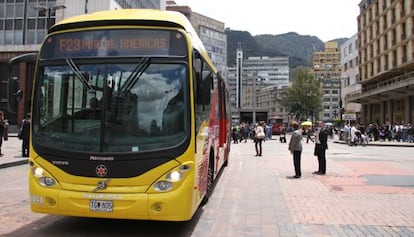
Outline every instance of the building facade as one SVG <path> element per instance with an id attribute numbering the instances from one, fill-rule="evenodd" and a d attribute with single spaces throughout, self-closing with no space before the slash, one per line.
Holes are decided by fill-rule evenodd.
<path id="1" fill-rule="evenodd" d="M 323 98 L 322 103 L 322 111 L 318 118 L 326 121 L 339 121 L 340 111 L 340 95 L 341 87 L 340 89 L 341 69 L 341 53 L 339 50 L 337 41 L 330 41 L 325 43 L 325 47 L 324 51 L 314 52 L 312 56 L 312 72 L 315 80 L 321 80 Z"/>
<path id="2" fill-rule="evenodd" d="M 346 99 L 351 102 L 362 103 L 361 114 L 361 123 L 376 123 L 380 125 L 387 123 L 394 123 L 405 124 L 413 122 L 414 114 L 414 0 L 401 0 L 397 1 L 383 0 L 371 1 L 373 0 L 364 0 L 359 3 L 360 13 L 358 17 L 358 37 L 359 47 L 358 47 L 361 90 L 347 96 Z"/>
<path id="3" fill-rule="evenodd" d="M 360 81 L 358 65 L 358 36 L 359 35 L 355 34 L 348 40 L 342 44 L 340 48 L 341 56 L 341 63 L 340 100 L 339 107 L 344 108 L 344 112 L 348 114 L 354 114 L 357 119 L 360 120 L 361 104 L 348 101 L 346 96 L 351 95 L 361 90 L 361 86 Z"/>
<path id="4" fill-rule="evenodd" d="M 281 90 L 290 84 L 289 79 L 289 57 L 250 57 L 243 60 L 243 53 L 240 43 L 236 53 L 236 66 L 228 68 L 228 73 L 227 78 L 229 82 L 232 101 L 232 111 L 235 122 L 253 122 L 260 118 L 260 120 L 266 120 L 270 116 L 284 116 L 285 113 L 278 100 L 281 94 Z M 256 118 L 252 115 L 256 113 Z"/>
<path id="5" fill-rule="evenodd" d="M 50 26 L 61 20 L 72 16 L 104 10 L 127 8 L 154 8 L 165 9 L 165 0 L 6 0 L 0 1 L 0 105 L 0 110 L 4 112 L 12 126 L 21 121 L 25 114 L 30 111 L 30 96 L 34 70 L 34 58 L 30 55 L 26 57 L 27 53 L 36 53 L 39 49 L 42 42 L 45 37 Z M 23 92 L 21 100 L 17 103 L 18 108 L 14 110 L 10 108 L 10 100 L 12 91 L 9 88 L 13 81 L 17 81 L 16 86 Z"/>

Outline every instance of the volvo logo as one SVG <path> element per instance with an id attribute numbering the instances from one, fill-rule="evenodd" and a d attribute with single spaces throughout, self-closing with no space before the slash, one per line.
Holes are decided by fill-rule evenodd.
<path id="1" fill-rule="evenodd" d="M 95 170 L 97 175 L 97 176 L 101 177 L 105 177 L 107 174 L 108 170 L 106 166 L 101 164 L 102 165 L 98 165 Z"/>
<path id="2" fill-rule="evenodd" d="M 111 180 L 109 177 L 108 179 L 107 179 L 103 181 L 99 181 L 97 187 L 91 192 L 95 192 L 99 190 L 103 190 L 106 189 L 108 184 Z"/>

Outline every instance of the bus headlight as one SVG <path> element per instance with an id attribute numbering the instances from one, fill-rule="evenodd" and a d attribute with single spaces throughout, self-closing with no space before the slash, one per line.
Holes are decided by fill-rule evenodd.
<path id="1" fill-rule="evenodd" d="M 188 171 L 190 171 L 192 166 L 188 164 L 184 164 L 179 167 L 173 170 L 166 174 L 162 180 L 157 181 L 154 185 L 154 189 L 157 191 L 163 192 L 168 191 L 172 189 L 174 185 L 174 183 L 178 183 L 182 181 L 185 176 L 186 172 L 188 175 Z"/>
<path id="2" fill-rule="evenodd" d="M 172 189 L 173 185 L 172 182 L 166 181 L 159 181 L 155 183 L 154 188 L 155 190 L 160 191 L 167 191 L 171 189 Z"/>
<path id="3" fill-rule="evenodd" d="M 45 176 L 47 177 L 43 177 L 39 178 L 39 182 L 42 186 L 49 187 L 54 186 L 56 182 L 55 181 L 53 178 L 49 177 Z"/>
<path id="4" fill-rule="evenodd" d="M 181 180 L 183 176 L 184 175 L 180 172 L 178 171 L 174 171 L 172 172 L 168 174 L 167 173 L 166 179 L 171 182 L 177 182 Z"/>
<path id="5" fill-rule="evenodd" d="M 33 175 L 38 179 L 39 184 L 45 187 L 50 187 L 55 186 L 56 182 L 52 177 L 48 176 L 43 168 L 39 167 L 33 167 L 32 170 Z"/>

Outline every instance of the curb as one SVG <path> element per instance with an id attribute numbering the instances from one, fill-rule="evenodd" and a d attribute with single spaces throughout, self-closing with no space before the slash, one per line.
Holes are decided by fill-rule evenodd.
<path id="1" fill-rule="evenodd" d="M 399 147 L 414 147 L 414 144 L 410 145 L 410 144 L 399 143 L 401 144 L 395 143 L 369 143 L 365 145 L 359 145 L 362 146 L 382 146 Z M 347 143 L 343 141 L 340 141 L 336 140 L 332 142 L 335 143 L 340 144 L 347 145 Z"/>
<path id="2" fill-rule="evenodd" d="M 16 166 L 26 164 L 28 163 L 28 159 L 24 159 L 26 160 L 22 160 L 11 162 L 0 164 L 0 169 L 5 168 Z"/>

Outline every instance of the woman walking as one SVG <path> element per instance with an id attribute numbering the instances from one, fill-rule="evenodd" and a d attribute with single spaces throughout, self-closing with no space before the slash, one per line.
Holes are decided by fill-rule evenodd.
<path id="1" fill-rule="evenodd" d="M 255 131 L 255 142 L 256 156 L 262 156 L 262 143 L 265 137 L 264 126 L 264 121 L 260 121 L 258 125 L 256 126 Z"/>

